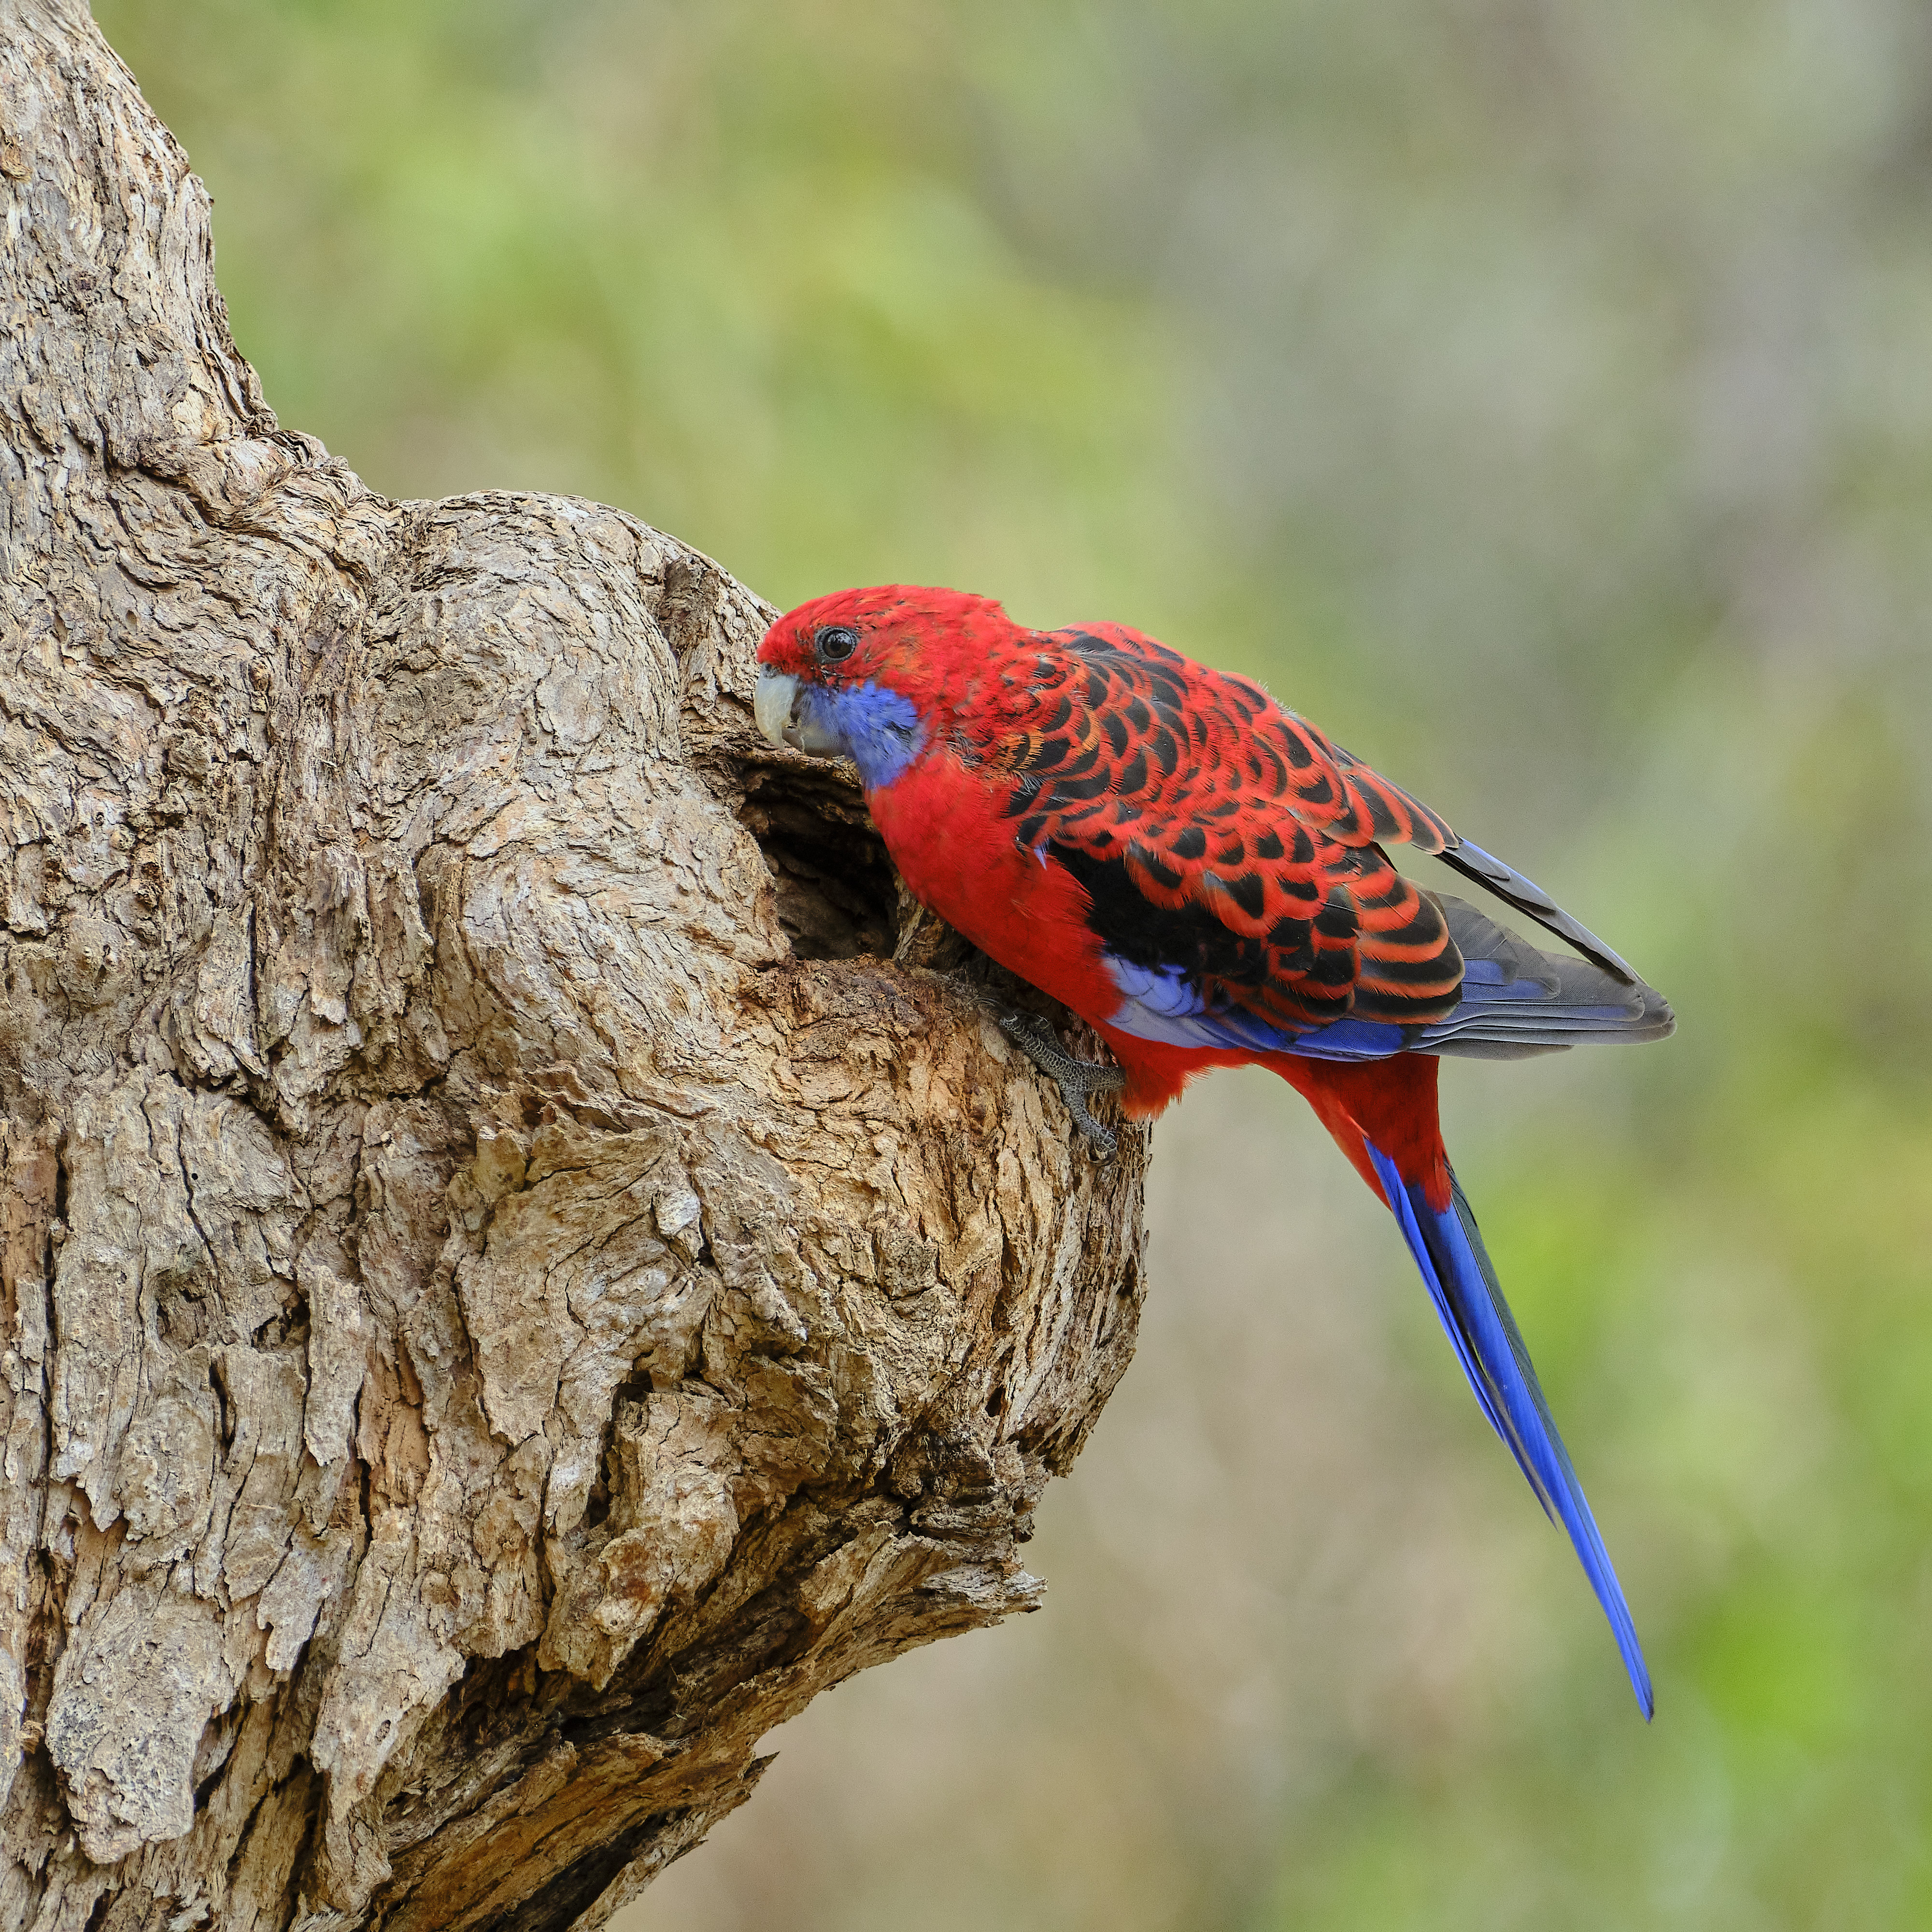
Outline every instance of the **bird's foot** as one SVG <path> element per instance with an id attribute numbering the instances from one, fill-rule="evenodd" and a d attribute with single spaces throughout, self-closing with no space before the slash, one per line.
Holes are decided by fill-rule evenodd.
<path id="1" fill-rule="evenodd" d="M 1040 1016 L 1023 1012 L 1000 1015 L 998 1022 L 1002 1032 L 1058 1085 L 1078 1132 L 1093 1144 L 1100 1158 L 1110 1158 L 1118 1149 L 1118 1136 L 1092 1117 L 1087 1104 L 1089 1094 L 1116 1091 L 1125 1084 L 1126 1075 L 1120 1068 L 1079 1060 L 1065 1052 L 1050 1023 Z"/>

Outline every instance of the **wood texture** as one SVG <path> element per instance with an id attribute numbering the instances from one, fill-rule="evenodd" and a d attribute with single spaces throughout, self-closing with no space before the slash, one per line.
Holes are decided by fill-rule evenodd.
<path id="1" fill-rule="evenodd" d="M 1068 1466 L 1128 1358 L 1139 1300 L 1141 1133 L 1104 1168 L 1072 1144 L 1059 1100 L 986 1021 L 971 980 L 915 964 L 947 943 L 902 899 L 848 776 L 765 749 L 751 728 L 750 656 L 770 612 L 712 562 L 620 513 L 576 500 L 501 494 L 406 504 L 375 496 L 311 439 L 279 429 L 226 328 L 202 187 L 77 4 L 0 0 L 0 1780 L 5 1789 L 0 1927 L 592 1927 L 752 1791 L 760 1736 L 854 1670 L 1038 1603 L 1016 1552 L 1046 1479 Z"/>

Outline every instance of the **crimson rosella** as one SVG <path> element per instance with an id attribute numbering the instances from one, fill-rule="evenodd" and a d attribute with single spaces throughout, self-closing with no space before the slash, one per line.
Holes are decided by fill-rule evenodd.
<path id="1" fill-rule="evenodd" d="M 761 644 L 755 716 L 774 743 L 855 762 L 872 818 L 909 891 L 986 953 L 1082 1018 L 1110 1046 L 1118 1069 L 1094 1069 L 1064 1054 L 1044 1022 L 1010 1024 L 1011 1035 L 1060 1084 L 1076 1124 L 1106 1150 L 1112 1136 L 1087 1113 L 1087 1094 L 1117 1087 L 1129 1116 L 1157 1113 L 1207 1067 L 1260 1062 L 1299 1090 L 1398 1223 L 1480 1404 L 1546 1509 L 1564 1526 L 1610 1624 L 1645 1716 L 1653 1708 L 1648 1675 L 1622 1590 L 1443 1145 L 1436 1112 L 1438 1057 L 1517 1058 L 1594 1040 L 1642 1041 L 1671 1032 L 1671 1009 L 1627 964 L 1527 879 L 1455 834 L 1438 815 L 1348 754 L 1250 680 L 1201 666 L 1136 631 L 1106 625 L 1040 633 L 1015 624 L 995 602 L 950 590 L 891 586 L 840 592 L 803 604 L 775 622 Z M 1430 854 L 1568 944 L 1580 958 L 1536 949 L 1460 898 L 1423 890 L 1395 869 L 1383 846 L 1399 841 Z"/>

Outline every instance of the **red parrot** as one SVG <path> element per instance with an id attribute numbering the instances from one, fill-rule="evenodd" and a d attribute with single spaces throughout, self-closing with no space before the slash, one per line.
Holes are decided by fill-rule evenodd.
<path id="1" fill-rule="evenodd" d="M 1612 1628 L 1646 1718 L 1654 1708 L 1649 1677 L 1624 1595 L 1442 1143 L 1436 1110 L 1438 1057 L 1518 1058 L 1588 1042 L 1655 1040 L 1675 1026 L 1667 1003 L 1532 883 L 1454 833 L 1444 820 L 1244 679 L 1202 666 L 1137 631 L 1107 624 L 1042 633 L 1014 624 L 997 602 L 950 590 L 895 585 L 838 592 L 803 604 L 774 622 L 760 646 L 756 719 L 773 743 L 855 761 L 872 818 L 909 891 L 988 955 L 1083 1018 L 1110 1046 L 1119 1070 L 1091 1067 L 1064 1054 L 1045 1024 L 1010 1024 L 1011 1035 L 1060 1084 L 1076 1124 L 1107 1151 L 1113 1137 L 1087 1113 L 1086 1094 L 1118 1086 L 1129 1116 L 1154 1114 L 1205 1068 L 1258 1062 L 1300 1091 L 1400 1226 L 1478 1401 L 1547 1510 L 1565 1527 Z M 1397 841 L 1429 854 L 1568 944 L 1580 957 L 1542 952 L 1460 898 L 1421 890 L 1394 868 L 1383 847 Z"/>

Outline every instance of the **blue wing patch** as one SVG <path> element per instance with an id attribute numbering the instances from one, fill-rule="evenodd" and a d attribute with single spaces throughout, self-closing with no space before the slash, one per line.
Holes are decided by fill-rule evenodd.
<path id="1" fill-rule="evenodd" d="M 1232 1049 L 1266 1053 L 1292 1050 L 1297 1035 L 1292 1030 L 1278 1029 L 1231 1001 L 1206 1000 L 1198 980 L 1177 967 L 1159 968 L 1139 965 L 1109 953 L 1102 958 L 1122 1000 L 1108 1024 L 1135 1037 L 1173 1046 L 1215 1050 Z"/>

